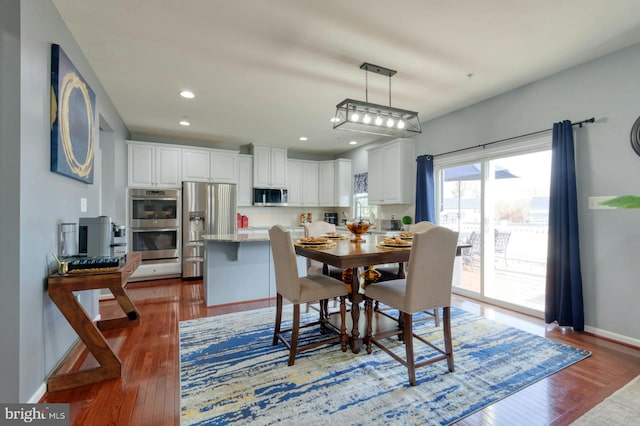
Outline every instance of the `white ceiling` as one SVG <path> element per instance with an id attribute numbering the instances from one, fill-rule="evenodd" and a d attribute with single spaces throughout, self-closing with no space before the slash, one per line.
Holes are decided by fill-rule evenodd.
<path id="1" fill-rule="evenodd" d="M 251 143 L 287 146 L 294 150 L 330 154 L 350 150 L 349 140 L 367 143 L 376 137 L 335 130 L 329 120 L 335 114 L 335 105 L 346 98 L 365 100 L 365 72 L 358 68 L 364 61 L 399 71 L 391 80 L 392 106 L 417 111 L 423 121 L 494 96 L 622 48 L 640 42 L 640 0 L 451 0 L 366 0 L 52 0 L 131 132 L 180 139 L 191 139 L 236 145 Z M 369 102 L 388 104 L 389 89 L 387 77 L 368 73 Z M 186 87 L 196 93 L 196 99 L 186 100 L 177 94 Z M 193 123 L 189 128 L 177 124 L 184 115 Z M 306 143 L 298 140 L 301 135 L 310 138 Z"/>

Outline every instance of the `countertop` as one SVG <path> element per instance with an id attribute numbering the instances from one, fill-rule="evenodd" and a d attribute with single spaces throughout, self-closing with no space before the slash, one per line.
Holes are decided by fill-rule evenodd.
<path id="1" fill-rule="evenodd" d="M 246 234 L 242 233 L 228 234 L 206 234 L 202 235 L 202 239 L 206 242 L 260 242 L 269 241 L 269 235 L 267 231 L 263 232 L 251 233 Z M 297 239 L 303 237 L 305 233 L 293 230 L 292 233 L 292 238 Z"/>

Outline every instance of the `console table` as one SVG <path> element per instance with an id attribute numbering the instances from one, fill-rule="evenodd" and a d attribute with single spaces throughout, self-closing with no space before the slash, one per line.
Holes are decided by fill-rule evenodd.
<path id="1" fill-rule="evenodd" d="M 71 388 L 114 378 L 119 378 L 121 374 L 121 361 L 108 344 L 101 331 L 138 324 L 140 316 L 135 306 L 129 298 L 124 288 L 126 282 L 139 265 L 141 260 L 141 253 L 131 252 L 126 254 L 126 262 L 116 269 L 104 272 L 69 273 L 62 275 L 55 273 L 48 278 L 48 292 L 50 297 L 62 313 L 99 364 L 99 367 L 59 374 L 54 373 L 47 380 L 48 391 L 53 391 Z M 98 289 L 109 289 L 126 316 L 124 317 L 101 320 L 94 323 L 74 296 L 73 291 L 93 290 Z"/>

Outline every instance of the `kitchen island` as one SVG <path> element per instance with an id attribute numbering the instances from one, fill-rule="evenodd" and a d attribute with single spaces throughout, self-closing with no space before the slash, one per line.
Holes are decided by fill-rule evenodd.
<path id="1" fill-rule="evenodd" d="M 206 305 L 210 306 L 276 297 L 275 276 L 268 232 L 245 234 L 238 233 L 228 234 L 202 235 L 205 242 L 205 264 L 203 276 L 203 286 Z M 298 270 L 301 275 L 306 275 L 306 260 L 298 256 Z M 302 232 L 297 231 L 291 233 L 294 240 L 303 236 Z"/>

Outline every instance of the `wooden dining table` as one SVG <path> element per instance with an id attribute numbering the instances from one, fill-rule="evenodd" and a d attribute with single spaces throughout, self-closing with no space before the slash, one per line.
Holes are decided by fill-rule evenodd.
<path id="1" fill-rule="evenodd" d="M 344 271 L 353 268 L 351 273 L 343 273 L 343 279 L 349 288 L 349 300 L 351 304 L 351 334 L 349 338 L 349 344 L 354 354 L 359 352 L 363 342 L 360 332 L 360 317 L 360 304 L 364 299 L 364 286 L 372 283 L 360 278 L 366 267 L 375 269 L 375 265 L 390 264 L 398 263 L 400 266 L 409 260 L 411 248 L 383 247 L 385 235 L 366 234 L 360 242 L 352 242 L 352 238 L 338 239 L 332 241 L 336 243 L 333 247 L 295 245 L 296 254 L 340 269 Z M 458 244 L 457 255 L 460 255 L 463 249 L 470 246 L 467 244 Z M 393 326 L 398 326 L 397 321 Z"/>
<path id="2" fill-rule="evenodd" d="M 384 248 L 380 246 L 384 239 L 384 235 L 375 235 L 369 234 L 363 236 L 363 240 L 356 243 L 348 239 L 334 239 L 335 246 L 329 247 L 317 247 L 296 245 L 295 250 L 298 255 L 335 267 L 344 271 L 353 268 L 351 274 L 343 274 L 343 278 L 349 289 L 349 300 L 351 304 L 351 317 L 352 325 L 349 340 L 350 347 L 354 353 L 358 353 L 362 345 L 362 338 L 360 334 L 360 304 L 364 299 L 364 289 L 361 284 L 360 274 L 367 268 L 376 265 L 394 263 L 402 263 L 409 260 L 410 248 Z"/>

